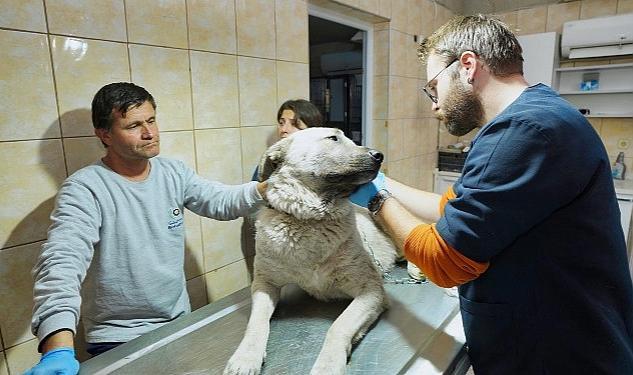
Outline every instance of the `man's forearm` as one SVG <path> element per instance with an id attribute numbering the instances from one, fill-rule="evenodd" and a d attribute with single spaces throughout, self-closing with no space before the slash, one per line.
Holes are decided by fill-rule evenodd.
<path id="1" fill-rule="evenodd" d="M 413 229 L 421 224 L 429 223 L 417 217 L 410 212 L 401 204 L 397 198 L 388 198 L 383 204 L 376 217 L 387 231 L 399 248 L 403 251 L 405 241 Z"/>
<path id="2" fill-rule="evenodd" d="M 72 331 L 68 330 L 61 330 L 46 337 L 41 344 L 41 352 L 45 353 L 51 350 L 62 347 L 69 347 L 74 348 L 74 336 Z"/>
<path id="3" fill-rule="evenodd" d="M 412 188 L 397 181 L 386 177 L 386 188 L 399 202 L 404 209 L 428 223 L 432 223 L 438 221 L 440 217 L 439 206 L 441 195 Z"/>

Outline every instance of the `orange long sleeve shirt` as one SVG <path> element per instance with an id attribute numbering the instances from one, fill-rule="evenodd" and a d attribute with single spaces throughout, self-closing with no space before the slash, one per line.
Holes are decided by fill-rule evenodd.
<path id="1" fill-rule="evenodd" d="M 434 223 L 432 224 L 422 224 L 414 228 L 405 240 L 404 249 L 406 258 L 418 266 L 432 282 L 442 287 L 450 287 L 468 282 L 476 278 L 484 272 L 490 266 L 488 262 L 482 263 L 471 260 L 446 243 L 437 231 Z M 456 195 L 451 186 L 441 198 L 439 207 L 440 215 L 443 215 L 445 206 L 450 199 L 454 199 Z"/>

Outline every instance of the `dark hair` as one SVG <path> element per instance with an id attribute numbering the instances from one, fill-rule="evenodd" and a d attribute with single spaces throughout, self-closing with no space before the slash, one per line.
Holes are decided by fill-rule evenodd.
<path id="1" fill-rule="evenodd" d="M 303 99 L 298 99 L 294 100 L 289 100 L 283 103 L 280 107 L 277 114 L 277 120 L 279 121 L 284 110 L 292 110 L 295 114 L 295 120 L 299 121 L 300 120 L 309 128 L 323 126 L 323 117 L 319 110 L 315 105 L 308 101 Z"/>
<path id="2" fill-rule="evenodd" d="M 152 95 L 144 88 L 128 82 L 119 82 L 105 85 L 95 94 L 91 104 L 93 125 L 95 129 L 101 129 L 110 130 L 113 122 L 113 112 L 119 112 L 123 115 L 130 109 L 135 108 L 148 101 L 152 104 L 153 108 L 156 109 L 156 104 Z"/>
<path id="3" fill-rule="evenodd" d="M 459 58 L 464 51 L 472 51 L 488 65 L 492 73 L 497 76 L 507 76 L 513 74 L 523 74 L 523 64 L 522 49 L 516 37 L 511 31 L 506 24 L 496 19 L 482 15 L 473 15 L 469 16 L 457 16 L 452 18 L 420 43 L 418 51 L 419 57 L 423 60 L 427 59 L 430 54 L 435 54 L 443 57 L 446 63 Z"/>

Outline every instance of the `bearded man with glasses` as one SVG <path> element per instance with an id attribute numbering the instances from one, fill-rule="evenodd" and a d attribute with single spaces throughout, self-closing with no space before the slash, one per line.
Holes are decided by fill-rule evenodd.
<path id="1" fill-rule="evenodd" d="M 542 84 L 529 86 L 523 76 L 522 50 L 515 36 L 502 22 L 482 15 L 455 17 L 421 43 L 418 54 L 427 63 L 427 77 L 432 77 L 421 90 L 429 97 L 434 112 L 452 134 L 460 136 L 478 128 L 459 180 L 442 196 L 408 187 L 382 175 L 356 192 L 350 199 L 369 208 L 403 249 L 407 258 L 418 266 L 430 280 L 442 287 L 459 286 L 461 312 L 469 355 L 476 374 L 633 374 L 633 287 L 627 265 L 627 252 L 607 154 L 600 138 L 584 117 L 550 88 Z"/>

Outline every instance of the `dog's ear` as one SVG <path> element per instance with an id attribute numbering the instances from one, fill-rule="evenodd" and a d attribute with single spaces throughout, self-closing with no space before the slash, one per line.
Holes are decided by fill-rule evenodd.
<path id="1" fill-rule="evenodd" d="M 291 142 L 291 138 L 283 138 L 268 148 L 268 149 L 262 157 L 258 169 L 258 181 L 261 182 L 266 181 L 284 160 Z"/>

